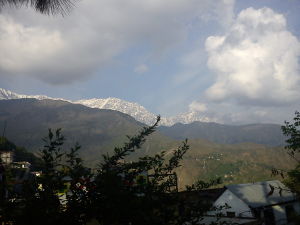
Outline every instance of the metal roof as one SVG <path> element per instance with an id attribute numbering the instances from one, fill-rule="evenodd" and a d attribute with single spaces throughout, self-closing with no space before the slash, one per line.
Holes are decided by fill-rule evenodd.
<path id="1" fill-rule="evenodd" d="M 242 200 L 249 206 L 253 208 L 256 208 L 270 205 L 274 205 L 296 200 L 295 196 L 284 184 L 277 180 L 267 181 L 254 183 L 240 184 L 230 185 L 224 186 Z M 272 187 L 275 189 L 272 191 Z"/>

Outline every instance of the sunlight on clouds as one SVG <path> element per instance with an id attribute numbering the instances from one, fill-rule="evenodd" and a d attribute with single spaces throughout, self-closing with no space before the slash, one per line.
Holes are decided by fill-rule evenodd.
<path id="1" fill-rule="evenodd" d="M 256 10 L 251 7 L 240 12 L 228 33 L 223 36 L 213 36 L 206 39 L 206 49 L 209 55 L 208 62 L 208 66 L 216 72 L 216 81 L 207 91 L 207 95 L 211 100 L 221 101 L 233 99 L 243 104 L 250 104 L 254 105 L 267 104 L 282 104 L 300 99 L 299 86 L 300 88 L 299 71 L 300 42 L 292 33 L 287 30 L 286 21 L 283 15 L 279 14 L 268 8 L 264 8 Z"/>
<path id="2" fill-rule="evenodd" d="M 61 37 L 61 34 L 57 31 L 49 31 L 44 29 L 40 27 L 26 27 L 21 24 L 17 23 L 10 18 L 5 17 L 0 14 L 0 34 L 1 32 L 0 41 L 0 67 L 3 71 L 8 73 L 19 72 L 25 72 L 32 67 L 40 64 L 44 59 L 55 57 L 55 54 L 59 53 L 60 50 L 64 48 L 64 42 Z"/>
<path id="3" fill-rule="evenodd" d="M 206 104 L 196 101 L 193 101 L 189 106 L 189 111 L 202 112 L 203 112 L 207 111 L 207 107 Z"/>
<path id="4" fill-rule="evenodd" d="M 300 95 L 299 91 L 300 83 L 299 70 L 300 42 L 292 33 L 287 30 L 286 21 L 283 15 L 279 14 L 268 8 L 257 9 L 249 8 L 240 12 L 230 29 L 224 36 L 212 36 L 207 38 L 206 43 L 206 49 L 208 53 L 208 63 L 209 68 L 216 72 L 216 76 L 215 83 L 208 89 L 206 93 L 209 98 L 215 101 L 222 101 L 232 99 L 242 104 L 259 105 L 277 105 L 295 101 L 300 99 Z"/>
<path id="5" fill-rule="evenodd" d="M 5 40 L 1 41 L 0 54 L 5 54 L 0 65 L 0 76 L 17 76 L 23 74 L 53 85 L 64 84 L 69 84 L 75 81 L 88 79 L 106 66 L 112 66 L 117 56 L 122 55 L 125 51 L 129 54 L 132 47 L 142 45 L 146 45 L 149 50 L 143 54 L 156 59 L 161 57 L 169 50 L 186 41 L 189 34 L 188 23 L 199 22 L 202 15 L 211 15 L 211 18 L 223 18 L 227 12 L 220 9 L 226 9 L 232 13 L 233 1 L 218 0 L 213 3 L 209 0 L 167 0 L 161 1 L 145 0 L 141 1 L 133 0 L 87 0 L 79 1 L 69 15 L 63 18 L 57 17 L 48 17 L 38 14 L 34 10 L 23 8 L 17 9 L 5 8 L 1 13 L 1 33 Z M 8 53 L 11 48 L 15 50 Z M 122 58 L 126 64 L 127 59 Z"/>
<path id="6" fill-rule="evenodd" d="M 218 47 L 219 47 L 224 43 L 225 39 L 224 35 L 223 37 L 217 36 L 211 36 L 207 38 L 206 43 L 206 50 L 209 51 L 213 51 L 218 49 Z"/>

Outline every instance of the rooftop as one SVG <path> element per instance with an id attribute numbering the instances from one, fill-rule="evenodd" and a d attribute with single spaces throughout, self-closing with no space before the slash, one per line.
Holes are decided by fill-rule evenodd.
<path id="1" fill-rule="evenodd" d="M 283 203 L 296 200 L 295 196 L 284 184 L 277 180 L 267 181 L 254 183 L 240 184 L 230 185 L 224 186 L 242 200 L 248 205 L 253 208 L 263 207 L 264 206 Z"/>

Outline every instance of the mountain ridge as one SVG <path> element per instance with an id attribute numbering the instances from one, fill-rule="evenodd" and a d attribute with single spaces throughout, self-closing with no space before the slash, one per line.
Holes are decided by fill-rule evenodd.
<path id="1" fill-rule="evenodd" d="M 160 123 L 159 131 L 166 136 L 174 139 L 181 140 L 186 138 L 193 139 L 205 139 L 222 144 L 230 144 L 246 142 L 250 142 L 262 144 L 270 146 L 280 146 L 284 145 L 285 138 L 283 135 L 279 125 L 275 124 L 257 124 L 235 125 L 228 125 L 217 123 L 206 118 L 199 118 L 197 113 L 193 112 L 187 112 L 189 113 L 180 114 L 174 117 L 162 117 Z M 72 101 L 60 98 L 53 98 L 43 95 L 23 95 L 15 93 L 11 91 L 0 88 L 0 100 L 21 99 L 31 98 L 39 100 L 58 100 L 67 102 L 73 104 L 79 104 L 90 108 L 112 110 L 127 114 L 143 124 L 151 125 L 156 121 L 156 116 L 145 108 L 137 103 L 125 101 L 120 99 L 111 97 L 102 99 L 96 98 Z"/>
<path id="2" fill-rule="evenodd" d="M 223 144 L 228 144 L 245 143 L 247 142 L 261 144 L 269 146 L 284 146 L 286 137 L 282 133 L 280 125 L 274 124 L 257 124 L 235 125 L 228 125 L 220 124 L 212 122 L 206 123 L 196 121 L 189 124 L 184 124 L 178 123 L 171 126 L 161 126 L 157 129 L 164 135 L 174 139 L 181 140 L 186 138 L 193 139 L 205 139 L 216 143 Z"/>
<path id="3" fill-rule="evenodd" d="M 149 111 L 144 107 L 137 103 L 131 102 L 116 98 L 112 97 L 106 98 L 99 98 L 85 99 L 77 100 L 73 101 L 61 98 L 54 98 L 43 95 L 30 95 L 18 94 L 9 90 L 4 89 L 0 87 L 0 100 L 4 100 L 26 98 L 32 98 L 40 100 L 48 99 L 55 100 L 60 100 L 75 104 L 79 104 L 84 105 L 91 108 L 105 109 L 109 109 L 118 111 L 129 115 L 133 117 L 138 121 L 150 125 L 155 122 L 157 116 Z M 194 111 L 189 111 L 175 116 L 170 117 L 166 117 L 162 116 L 160 124 L 166 126 L 171 126 L 177 123 L 182 123 L 187 124 L 196 121 L 207 122 L 216 121 L 213 119 L 202 115 L 198 112 Z"/>
<path id="4" fill-rule="evenodd" d="M 51 127 L 53 131 L 58 128 L 62 128 L 62 133 L 66 138 L 64 149 L 69 149 L 77 142 L 83 147 L 79 152 L 87 165 L 94 168 L 99 163 L 103 154 L 111 154 L 115 146 L 122 146 L 126 140 L 126 135 L 136 135 L 144 125 L 129 115 L 114 110 L 91 108 L 78 104 L 73 104 L 65 101 L 44 99 L 45 100 L 27 99 L 22 99 L 4 100 L 0 101 L 0 129 L 5 128 L 5 136 L 17 145 L 26 147 L 31 152 L 37 154 L 43 145 L 42 138 L 47 135 L 47 130 Z M 253 180 L 257 181 L 269 179 L 271 172 L 267 170 L 274 166 L 285 169 L 289 169 L 292 164 L 288 163 L 288 155 L 282 147 L 273 147 L 252 143 L 221 144 L 207 140 L 197 138 L 188 140 L 190 148 L 183 160 L 183 166 L 177 170 L 181 188 L 185 185 L 190 184 L 199 178 L 208 180 L 216 175 L 223 177 L 227 183 L 232 183 L 248 182 Z M 149 155 L 154 155 L 161 151 L 165 151 L 167 156 L 180 145 L 181 141 L 173 139 L 163 134 L 158 128 L 157 132 L 151 134 L 141 148 L 125 160 L 133 161 L 142 156 Z M 203 126 L 208 125 L 204 122 Z M 218 125 L 226 127 L 227 125 Z"/>

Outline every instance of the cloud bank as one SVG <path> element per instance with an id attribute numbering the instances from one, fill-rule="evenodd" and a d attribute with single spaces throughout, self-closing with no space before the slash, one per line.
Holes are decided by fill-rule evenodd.
<path id="1" fill-rule="evenodd" d="M 14 9 L 6 8 L 2 10 L 0 17 L 0 76 L 31 76 L 54 85 L 70 83 L 87 78 L 105 66 L 110 65 L 114 62 L 114 58 L 134 45 L 145 44 L 156 54 L 162 54 L 170 48 L 186 39 L 189 31 L 187 24 L 206 18 L 218 18 L 225 17 L 229 20 L 231 16 L 224 15 L 232 12 L 234 0 L 219 0 L 212 3 L 208 0 L 145 0 L 141 1 L 133 0 L 86 0 L 78 2 L 72 12 L 67 17 L 49 17 L 38 14 L 30 9 Z"/>
<path id="2" fill-rule="evenodd" d="M 208 56 L 207 66 L 216 73 L 214 84 L 205 92 L 208 98 L 214 101 L 219 102 L 232 100 L 240 104 L 260 106 L 283 105 L 298 101 L 300 98 L 300 67 L 299 63 L 300 49 L 300 42 L 287 28 L 287 23 L 284 16 L 275 12 L 271 9 L 267 8 L 257 9 L 249 8 L 240 12 L 236 19 L 226 34 L 222 36 L 211 36 L 207 38 L 205 45 Z"/>

